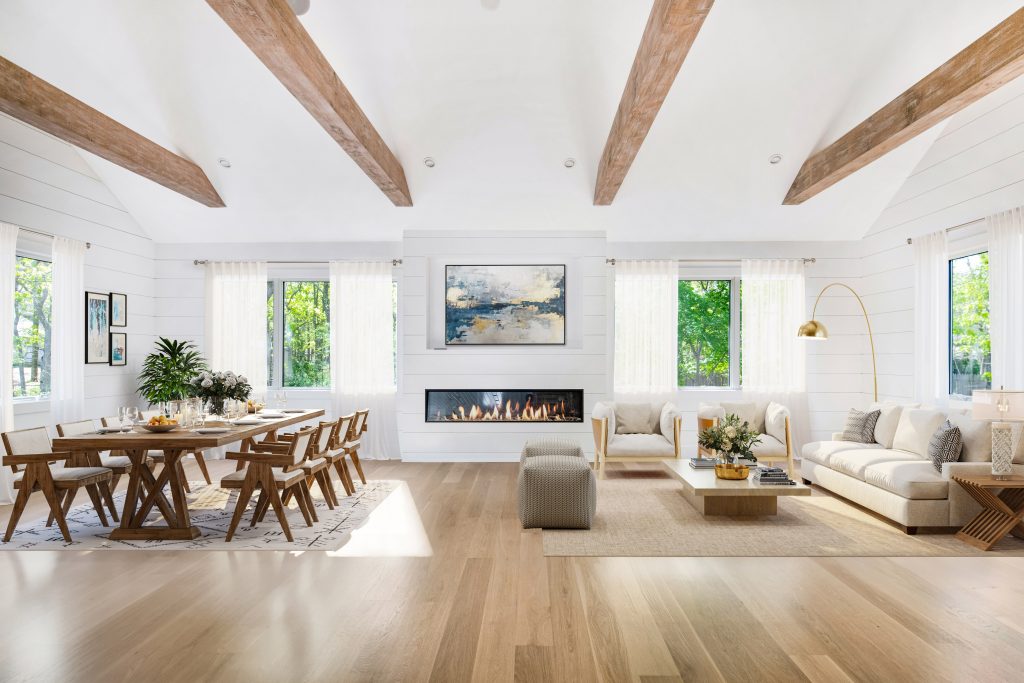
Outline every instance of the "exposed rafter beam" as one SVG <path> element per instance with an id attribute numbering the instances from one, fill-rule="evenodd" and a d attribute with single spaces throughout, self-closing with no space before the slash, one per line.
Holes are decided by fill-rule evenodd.
<path id="1" fill-rule="evenodd" d="M 1024 9 L 1020 9 L 966 48 L 912 86 L 826 148 L 812 155 L 804 162 L 783 203 L 789 205 L 800 204 L 943 120 L 1024 73 Z"/>
<path id="2" fill-rule="evenodd" d="M 344 85 L 285 0 L 206 0 L 209 4 L 252 51 L 396 206 L 412 206 L 411 196 L 402 167 Z"/>
<path id="3" fill-rule="evenodd" d="M 0 56 L 0 111 L 179 193 L 209 207 L 223 207 L 224 203 L 202 169 L 192 162 L 169 151 L 4 58 Z"/>
<path id="4" fill-rule="evenodd" d="M 600 161 L 594 199 L 594 205 L 611 205 L 653 123 L 658 112 L 712 5 L 714 0 L 655 0 Z"/>

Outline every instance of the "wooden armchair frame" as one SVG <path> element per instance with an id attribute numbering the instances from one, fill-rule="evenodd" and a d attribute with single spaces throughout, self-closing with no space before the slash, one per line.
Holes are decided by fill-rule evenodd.
<path id="1" fill-rule="evenodd" d="M 609 456 L 607 452 L 609 437 L 609 417 L 600 418 L 592 417 L 591 421 L 595 445 L 595 458 L 594 467 L 598 469 L 600 478 L 604 478 L 605 462 L 661 462 L 673 458 L 662 456 L 633 456 L 629 455 L 615 456 Z M 680 415 L 675 415 L 673 419 L 673 434 L 674 459 L 679 459 L 681 455 L 680 439 L 682 419 Z"/>

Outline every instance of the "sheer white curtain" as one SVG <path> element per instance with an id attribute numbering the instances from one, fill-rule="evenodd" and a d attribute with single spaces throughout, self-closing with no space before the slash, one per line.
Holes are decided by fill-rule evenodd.
<path id="1" fill-rule="evenodd" d="M 394 325 L 392 265 L 388 262 L 353 262 L 331 261 L 330 266 L 330 298 L 331 364 L 333 415 L 337 417 L 362 409 L 369 409 L 368 430 L 363 439 L 359 457 L 394 459 L 401 457 L 397 428 L 395 360 L 393 354 Z"/>
<path id="2" fill-rule="evenodd" d="M 614 267 L 615 287 L 614 390 L 616 394 L 625 393 L 654 394 L 675 392 L 677 382 L 678 332 L 677 326 L 678 304 L 678 263 L 670 260 L 650 261 L 618 261 Z"/>
<path id="3" fill-rule="evenodd" d="M 0 368 L 12 368 L 13 362 L 14 294 L 15 290 L 17 227 L 6 223 L 0 223 L 0 330 L 6 330 L 7 334 L 0 334 Z M 0 372 L 0 431 L 8 431 L 13 429 L 13 385 L 11 372 Z M 12 503 L 14 499 L 11 470 L 3 464 L 2 449 L 0 449 L 0 504 Z"/>
<path id="4" fill-rule="evenodd" d="M 762 401 L 773 400 L 787 407 L 791 418 L 791 434 L 797 454 L 809 437 L 809 415 L 806 393 L 806 341 L 797 337 L 797 330 L 807 317 L 804 263 L 802 259 L 746 259 L 741 261 L 742 295 L 742 372 L 743 394 L 746 399 Z"/>
<path id="5" fill-rule="evenodd" d="M 84 265 L 86 246 L 83 242 L 56 236 L 53 241 L 52 280 L 52 318 L 51 385 L 50 402 L 53 421 L 57 423 L 82 419 L 84 415 L 84 352 L 85 338 Z"/>
<path id="6" fill-rule="evenodd" d="M 1003 386 L 1009 389 L 1024 389 L 1024 209 L 1019 207 L 986 218 L 989 244 L 989 269 L 990 323 L 993 387 Z"/>
<path id="7" fill-rule="evenodd" d="M 267 383 L 267 268 L 265 262 L 209 262 L 206 267 L 205 300 L 205 354 L 212 371 L 232 371 L 247 377 L 255 395 L 266 393 Z"/>
<path id="8" fill-rule="evenodd" d="M 947 244 L 945 230 L 913 238 L 913 249 L 915 265 L 915 326 L 914 349 L 915 397 L 919 402 L 944 404 L 948 396 L 948 373 L 949 269 Z"/>

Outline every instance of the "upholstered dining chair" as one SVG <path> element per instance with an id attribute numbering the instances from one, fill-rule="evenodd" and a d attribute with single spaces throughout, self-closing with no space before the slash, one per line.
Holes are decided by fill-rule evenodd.
<path id="1" fill-rule="evenodd" d="M 132 469 L 131 459 L 126 455 L 104 452 L 99 454 L 98 461 L 88 462 L 89 466 L 104 467 L 112 471 L 112 478 L 108 488 L 102 491 L 104 499 L 114 522 L 120 522 L 111 492 L 116 488 L 122 475 L 129 475 Z M 62 437 L 78 436 L 95 432 L 95 423 L 90 419 L 73 422 L 56 424 L 57 434 Z"/>
<path id="2" fill-rule="evenodd" d="M 352 424 L 347 438 L 343 446 L 346 453 L 351 459 L 362 482 L 365 486 L 366 480 L 361 465 L 358 453 L 361 444 L 360 440 L 363 433 L 367 432 L 367 428 L 369 409 L 355 411 L 355 418 Z"/>
<path id="3" fill-rule="evenodd" d="M 221 479 L 220 486 L 226 489 L 240 489 L 234 512 L 225 539 L 226 543 L 231 540 L 255 490 L 260 489 L 260 495 L 255 508 L 250 526 L 255 526 L 269 507 L 273 508 L 287 540 L 294 541 L 286 516 L 281 493 L 294 489 L 294 496 L 308 526 L 313 524 L 312 500 L 306 480 L 303 464 L 307 457 L 316 428 L 308 427 L 294 433 L 288 442 L 258 442 L 255 446 L 258 450 L 247 452 L 228 452 L 226 458 L 245 462 L 248 466 L 243 470 L 234 472 Z"/>
<path id="4" fill-rule="evenodd" d="M 67 452 L 53 452 L 49 434 L 44 426 L 7 432 L 1 435 L 6 453 L 3 461 L 14 470 L 14 487 L 18 492 L 3 541 L 9 542 L 32 493 L 37 490 L 42 492 L 51 510 L 51 519 L 56 521 L 64 539 L 69 544 L 72 540 L 66 521 L 66 515 L 79 488 L 86 488 L 102 525 L 109 526 L 104 512 L 101 489 L 109 495 L 109 483 L 113 474 L 109 469 L 102 467 L 65 467 L 62 462 L 72 455 Z M 52 521 L 48 521 L 46 526 L 51 526 Z"/>
<path id="5" fill-rule="evenodd" d="M 329 468 L 332 463 L 329 459 L 334 438 L 334 434 L 338 427 L 340 421 L 319 422 L 311 441 L 310 451 L 306 460 L 301 464 L 306 478 L 307 487 L 311 489 L 315 481 L 319 487 L 329 508 L 333 510 L 338 502 L 330 479 Z M 277 438 L 283 442 L 287 442 L 294 438 L 294 434 L 281 434 Z M 283 501 L 285 505 L 289 503 L 293 490 L 285 494 Z M 315 508 L 311 513 L 316 521 Z"/>
<path id="6" fill-rule="evenodd" d="M 344 446 L 349 437 L 351 429 L 355 419 L 355 413 L 340 417 L 333 438 L 329 451 L 324 455 L 334 467 L 347 495 L 352 495 L 356 490 L 346 460 L 348 454 Z"/>

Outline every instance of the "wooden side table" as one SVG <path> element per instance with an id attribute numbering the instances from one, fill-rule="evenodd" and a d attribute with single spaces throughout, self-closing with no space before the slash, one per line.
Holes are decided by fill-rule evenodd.
<path id="1" fill-rule="evenodd" d="M 991 549 L 999 540 L 1009 533 L 1019 538 L 1024 538 L 1024 476 L 1015 475 L 1005 479 L 997 479 L 990 475 L 977 475 L 969 476 L 953 475 L 952 479 L 956 482 L 982 506 L 982 511 L 956 534 L 957 538 L 971 545 L 987 551 Z"/>

